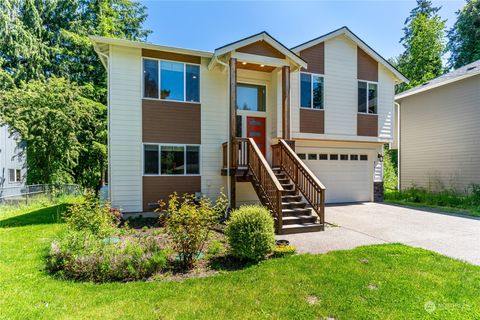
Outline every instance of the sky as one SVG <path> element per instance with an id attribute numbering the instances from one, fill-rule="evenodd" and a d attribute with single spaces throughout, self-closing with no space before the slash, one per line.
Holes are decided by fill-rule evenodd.
<path id="1" fill-rule="evenodd" d="M 149 1 L 140 1 L 147 6 L 148 18 L 144 27 L 153 31 L 147 40 L 156 44 L 208 51 L 212 51 L 216 48 L 262 31 L 266 31 L 289 48 L 322 35 L 343 26 L 348 26 L 351 30 L 385 58 L 396 57 L 404 50 L 399 41 L 403 34 L 403 24 L 411 9 L 415 7 L 416 2 L 410 0 L 394 1 L 263 1 Z M 433 1 L 435 6 L 441 6 L 440 14 L 442 18 L 447 20 L 447 27 L 451 28 L 456 18 L 456 12 L 464 5 L 465 1 Z"/>

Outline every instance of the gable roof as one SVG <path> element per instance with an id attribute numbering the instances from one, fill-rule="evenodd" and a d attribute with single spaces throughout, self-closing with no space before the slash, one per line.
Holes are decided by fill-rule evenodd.
<path id="1" fill-rule="evenodd" d="M 294 62 L 298 65 L 305 68 L 308 64 L 301 57 L 274 38 L 269 34 L 265 31 L 261 32 L 253 35 L 239 40 L 220 47 L 214 50 L 214 57 L 217 56 L 217 57 L 240 48 L 244 47 L 259 41 L 264 41 Z"/>
<path id="2" fill-rule="evenodd" d="M 386 68 L 394 74 L 400 82 L 404 82 L 408 83 L 409 81 L 405 76 L 392 65 L 384 58 L 357 36 L 347 27 L 343 25 L 343 27 L 311 40 L 303 43 L 290 49 L 297 54 L 301 51 L 325 41 L 341 35 L 344 35 L 351 39 L 354 43 L 374 59 L 378 62 L 383 64 Z"/>
<path id="3" fill-rule="evenodd" d="M 471 63 L 429 81 L 410 89 L 403 92 L 395 96 L 395 101 L 418 93 L 426 91 L 454 82 L 480 74 L 480 60 Z"/>

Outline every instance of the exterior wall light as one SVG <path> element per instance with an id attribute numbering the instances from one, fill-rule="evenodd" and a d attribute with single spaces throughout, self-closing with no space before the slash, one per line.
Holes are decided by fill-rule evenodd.
<path id="1" fill-rule="evenodd" d="M 384 158 L 384 156 L 380 153 L 378 153 L 378 157 L 377 155 L 379 162 L 383 162 Z"/>

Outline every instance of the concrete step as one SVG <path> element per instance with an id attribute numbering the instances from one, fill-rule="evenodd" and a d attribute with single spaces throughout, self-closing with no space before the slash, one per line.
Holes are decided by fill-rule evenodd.
<path id="1" fill-rule="evenodd" d="M 307 223 L 303 224 L 293 224 L 283 225 L 281 232 L 281 234 L 286 234 L 303 233 L 312 232 L 323 231 L 324 229 L 323 225 L 316 223 Z"/>
<path id="2" fill-rule="evenodd" d="M 300 225 L 309 224 L 315 223 L 317 218 L 316 216 L 308 215 L 301 215 L 297 216 L 289 216 L 283 217 L 282 222 L 283 220 L 283 225 L 289 225 L 296 224 Z"/>

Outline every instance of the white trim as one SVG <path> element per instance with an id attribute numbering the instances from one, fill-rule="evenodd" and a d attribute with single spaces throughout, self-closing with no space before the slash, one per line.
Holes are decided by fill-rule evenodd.
<path id="1" fill-rule="evenodd" d="M 258 64 L 268 66 L 279 67 L 288 66 L 289 64 L 287 60 L 285 59 L 276 58 L 258 55 L 239 52 L 232 52 L 231 56 L 232 58 L 236 58 L 238 62 L 244 62 Z"/>
<path id="2" fill-rule="evenodd" d="M 184 103 L 201 104 L 201 71 L 201 64 L 183 62 L 179 61 L 163 59 L 154 58 L 146 57 L 142 57 L 142 61 L 141 74 L 142 81 L 141 90 L 142 90 L 141 95 L 142 99 L 147 100 L 161 101 L 176 102 Z M 183 100 L 163 99 L 161 97 L 161 61 L 183 64 Z M 157 61 L 158 77 L 158 98 L 152 97 L 144 97 L 145 91 L 145 86 L 144 88 L 145 83 L 144 78 L 144 60 L 150 60 Z M 199 85 L 198 87 L 199 93 L 198 95 L 199 101 L 186 101 L 186 85 L 187 87 L 186 78 L 186 66 L 188 65 L 199 66 L 199 80 L 198 78 Z"/>
<path id="3" fill-rule="evenodd" d="M 299 105 L 300 109 L 314 110 L 319 111 L 324 111 L 325 109 L 325 75 L 321 74 L 308 72 L 302 72 L 299 72 Z M 310 97 L 311 107 L 306 107 L 302 106 L 301 101 L 301 93 L 302 84 L 301 77 L 302 73 L 310 75 L 310 92 L 311 98 Z M 322 94 L 322 108 L 314 108 L 313 105 L 313 76 L 316 76 L 322 78 L 322 83 L 323 87 Z"/>
<path id="4" fill-rule="evenodd" d="M 480 75 L 480 70 L 479 70 L 475 72 L 471 72 L 464 75 L 436 83 L 430 85 L 426 85 L 413 91 L 401 93 L 395 96 L 394 99 L 396 101 L 415 94 L 423 92 L 449 84 L 455 82 L 468 78 L 473 76 Z"/>
<path id="5" fill-rule="evenodd" d="M 378 87 L 378 82 L 365 80 L 359 79 L 357 79 L 357 114 L 368 115 L 378 115 L 379 102 Z M 358 86 L 359 82 L 365 82 L 367 85 L 366 92 L 367 90 L 366 99 L 366 112 L 362 112 L 358 111 L 358 106 L 359 108 L 358 102 L 359 104 L 358 97 Z M 376 113 L 370 113 L 369 110 L 369 95 L 368 97 L 369 92 L 369 88 L 370 84 L 373 84 L 377 86 L 376 92 L 377 108 Z"/>
<path id="6" fill-rule="evenodd" d="M 214 57 L 220 56 L 224 54 L 228 53 L 237 49 L 262 40 L 266 42 L 274 48 L 283 54 L 292 61 L 299 66 L 305 68 L 307 67 L 307 63 L 290 50 L 282 45 L 277 40 L 270 36 L 265 32 L 263 32 L 253 36 L 220 48 L 215 50 Z"/>
<path id="7" fill-rule="evenodd" d="M 202 163 L 201 148 L 201 144 L 190 144 L 168 143 L 158 143 L 142 142 L 142 152 L 141 156 L 142 168 L 142 176 L 172 176 L 176 177 L 189 176 L 202 176 Z M 184 174 L 161 174 L 161 146 L 176 146 L 184 148 Z M 158 174 L 151 174 L 145 173 L 145 161 L 144 157 L 145 151 L 145 145 L 151 145 L 158 146 Z M 199 164 L 198 162 L 199 169 L 199 174 L 187 174 L 186 171 L 187 166 L 186 155 L 186 151 L 188 146 L 199 146 Z"/>
<path id="8" fill-rule="evenodd" d="M 303 50 L 341 35 L 344 35 L 351 39 L 359 47 L 365 52 L 372 57 L 378 62 L 382 63 L 391 73 L 393 73 L 399 82 L 397 83 L 401 83 L 403 82 L 407 83 L 410 81 L 392 66 L 386 60 L 373 50 L 354 34 L 346 27 L 343 27 L 335 31 L 295 47 L 291 48 L 292 52 L 298 53 Z"/>
<path id="9" fill-rule="evenodd" d="M 136 48 L 148 49 L 184 54 L 198 56 L 207 58 L 211 58 L 214 54 L 211 52 L 203 51 L 183 48 L 167 46 L 160 45 L 139 41 L 135 41 L 122 39 L 102 37 L 96 36 L 89 36 L 90 41 L 91 41 L 95 44 L 105 44 L 123 46 L 131 47 Z"/>

